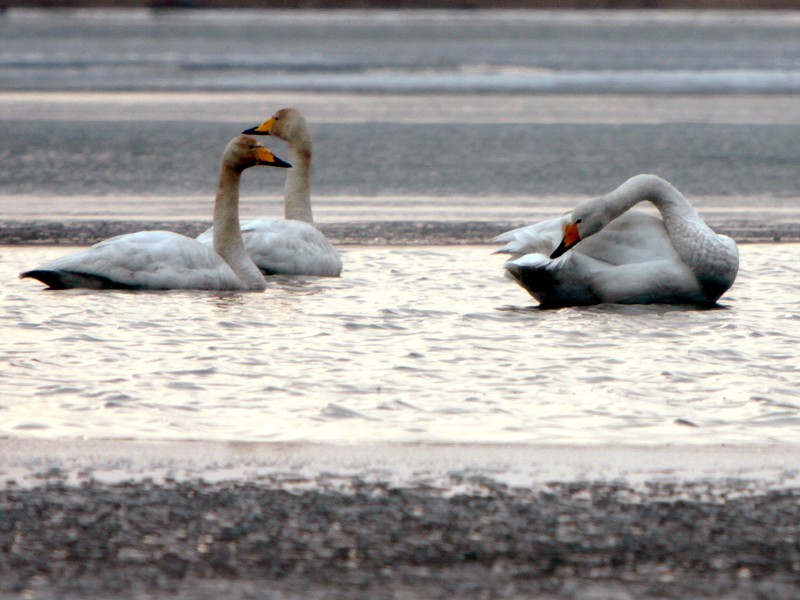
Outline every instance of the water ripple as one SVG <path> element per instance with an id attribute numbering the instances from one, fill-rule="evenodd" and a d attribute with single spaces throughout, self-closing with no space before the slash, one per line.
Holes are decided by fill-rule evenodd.
<path id="1" fill-rule="evenodd" d="M 348 247 L 346 275 L 338 280 L 275 278 L 264 294 L 206 293 L 44 292 L 29 281 L 16 280 L 17 271 L 53 255 L 53 249 L 14 248 L 0 256 L 2 322 L 0 392 L 3 413 L 0 435 L 262 440 L 530 442 L 543 443 L 730 443 L 780 441 L 795 442 L 800 418 L 800 368 L 796 359 L 800 333 L 798 286 L 790 280 L 798 247 L 786 245 L 750 245 L 741 247 L 743 267 L 735 287 L 724 298 L 725 309 L 699 311 L 685 307 L 612 305 L 542 311 L 524 292 L 501 276 L 501 263 L 488 247 L 404 248 Z"/>

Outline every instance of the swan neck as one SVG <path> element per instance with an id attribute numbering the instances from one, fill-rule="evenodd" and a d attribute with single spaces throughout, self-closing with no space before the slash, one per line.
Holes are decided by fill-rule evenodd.
<path id="1" fill-rule="evenodd" d="M 614 217 L 619 216 L 640 202 L 649 201 L 659 210 L 669 231 L 669 222 L 678 219 L 700 221 L 698 214 L 685 197 L 671 184 L 657 176 L 643 175 L 631 179 L 609 195 L 613 207 Z"/>
<path id="2" fill-rule="evenodd" d="M 290 146 L 290 161 L 293 167 L 287 171 L 284 204 L 286 219 L 297 220 L 313 224 L 313 217 L 310 194 L 310 184 L 312 149 L 310 140 L 306 135 L 297 140 L 293 140 Z"/>
<path id="3" fill-rule="evenodd" d="M 691 269 L 700 285 L 707 300 L 714 301 L 732 284 L 738 269 L 738 252 L 732 240 L 716 234 L 700 217 L 694 208 L 679 190 L 666 181 L 656 176 L 648 175 L 641 175 L 631 179 L 610 195 L 614 210 L 621 214 L 639 202 L 650 201 L 659 211 L 663 220 L 665 229 L 675 250 L 686 265 Z"/>
<path id="4" fill-rule="evenodd" d="M 249 256 L 246 250 L 240 229 L 239 208 L 239 194 L 241 171 L 226 164 L 223 160 L 220 170 L 216 194 L 213 221 L 213 245 L 214 249 L 240 278 L 245 289 L 265 289 L 265 282 L 258 268 Z"/>

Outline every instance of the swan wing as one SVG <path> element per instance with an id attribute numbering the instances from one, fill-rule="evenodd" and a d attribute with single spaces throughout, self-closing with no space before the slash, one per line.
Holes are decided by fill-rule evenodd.
<path id="1" fill-rule="evenodd" d="M 609 264 L 610 268 L 595 283 L 599 293 L 608 302 L 641 303 L 690 303 L 709 304 L 714 302 L 733 284 L 738 268 L 738 250 L 734 241 L 728 237 L 715 234 L 702 222 L 687 222 L 684 227 L 670 235 L 660 217 L 640 211 L 630 210 L 611 222 L 606 228 L 576 245 L 572 250 Z M 684 259 L 687 254 L 692 256 L 694 268 Z M 675 245 L 683 245 L 683 256 Z"/>
<path id="2" fill-rule="evenodd" d="M 537 253 L 525 255 L 506 264 L 506 272 L 545 307 L 587 305 L 603 303 L 657 303 L 702 302 L 703 298 L 696 278 L 677 253 L 661 219 L 657 216 L 634 210 L 623 214 L 598 233 L 581 241 L 570 251 L 555 259 L 550 259 L 548 254 Z"/>
<path id="3" fill-rule="evenodd" d="M 77 287 L 162 290 L 169 289 L 241 289 L 241 282 L 226 262 L 211 248 L 192 239 L 172 232 L 162 231 L 145 231 L 110 238 L 80 252 L 51 261 L 21 275 L 38 279 L 54 288 Z"/>
<path id="4" fill-rule="evenodd" d="M 545 307 L 579 306 L 606 303 L 637 304 L 664 303 L 706 303 L 705 297 L 697 280 L 691 270 L 682 262 L 668 259 L 615 265 L 572 251 L 553 260 L 542 254 L 531 254 L 506 263 L 506 269 L 511 278 L 524 288 Z"/>
<path id="5" fill-rule="evenodd" d="M 670 303 L 713 304 L 734 282 L 738 268 L 738 251 L 732 239 L 716 234 L 705 224 L 683 195 L 669 183 L 656 176 L 646 174 L 633 177 L 608 195 L 580 203 L 567 217 L 568 221 L 551 220 L 503 234 L 496 239 L 507 244 L 499 251 L 511 254 L 514 259 L 505 265 L 508 274 L 546 306 L 561 306 L 602 303 Z M 551 243 L 560 238 L 553 234 L 560 228 L 573 236 L 569 251 L 552 261 Z M 659 210 L 659 216 L 630 209 L 636 204 L 647 200 Z"/>
<path id="6" fill-rule="evenodd" d="M 630 210 L 612 221 L 609 225 L 598 233 L 586 238 L 573 247 L 573 251 L 615 266 L 663 260 L 681 261 L 661 218 L 642 211 Z"/>
<path id="7" fill-rule="evenodd" d="M 540 254 L 548 256 L 557 248 L 563 237 L 563 227 L 566 216 L 550 219 L 531 225 L 512 230 L 499 235 L 493 239 L 494 243 L 504 244 L 505 245 L 494 253 L 498 254 L 510 254 L 514 259 L 530 254 Z"/>
<path id="8" fill-rule="evenodd" d="M 642 211 L 631 210 L 618 217 L 600 232 L 583 240 L 573 247 L 573 251 L 616 265 L 654 260 L 677 256 L 662 219 Z M 494 238 L 493 242 L 506 244 L 495 253 L 510 254 L 514 259 L 529 254 L 539 254 L 550 256 L 561 242 L 565 223 L 569 219 L 567 215 L 506 232 Z"/>
<path id="9" fill-rule="evenodd" d="M 309 223 L 295 220 L 257 220 L 243 223 L 242 232 L 248 252 L 259 267 L 266 274 L 304 275 L 317 276 L 339 276 L 342 269 L 342 262 L 339 253 L 321 232 Z"/>

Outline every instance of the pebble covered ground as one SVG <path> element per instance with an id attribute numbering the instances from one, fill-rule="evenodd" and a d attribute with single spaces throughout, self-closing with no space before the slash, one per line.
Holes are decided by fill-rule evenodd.
<path id="1" fill-rule="evenodd" d="M 346 489 L 292 488 L 262 480 L 209 483 L 198 480 L 107 484 L 89 479 L 75 486 L 57 469 L 45 474 L 40 485 L 28 488 L 8 480 L 0 493 L 0 598 L 159 598 L 166 594 L 178 598 L 458 598 L 631 599 L 636 598 L 795 599 L 800 589 L 800 490 L 760 491 L 744 481 L 731 481 L 724 486 L 654 483 L 634 488 L 622 483 L 553 483 L 536 490 L 514 489 L 485 478 L 462 482 L 465 493 L 453 493 L 434 488 L 400 488 L 352 479 Z"/>

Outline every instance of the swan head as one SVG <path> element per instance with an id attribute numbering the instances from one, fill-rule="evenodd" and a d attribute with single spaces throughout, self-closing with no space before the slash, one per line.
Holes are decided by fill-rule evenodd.
<path id="1" fill-rule="evenodd" d="M 290 164 L 284 161 L 275 155 L 255 138 L 244 135 L 240 135 L 230 141 L 223 154 L 223 162 L 228 166 L 237 171 L 241 171 L 250 167 L 260 165 L 270 166 L 284 168 L 291 168 Z"/>
<path id="2" fill-rule="evenodd" d="M 581 203 L 572 211 L 566 214 L 562 220 L 562 239 L 559 245 L 553 252 L 549 258 L 553 259 L 558 258 L 584 239 L 599 232 L 608 225 L 612 218 L 608 211 L 604 210 L 605 206 L 603 199 L 595 199 Z"/>
<path id="3" fill-rule="evenodd" d="M 299 110 L 292 108 L 284 108 L 279 110 L 268 119 L 257 126 L 247 129 L 241 133 L 251 135 L 269 135 L 277 137 L 285 141 L 290 142 L 294 140 L 308 137 L 308 127 L 305 119 Z"/>

